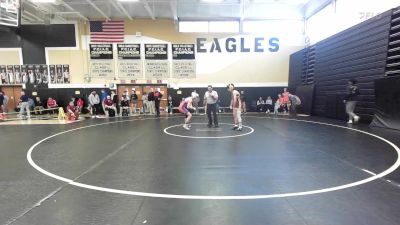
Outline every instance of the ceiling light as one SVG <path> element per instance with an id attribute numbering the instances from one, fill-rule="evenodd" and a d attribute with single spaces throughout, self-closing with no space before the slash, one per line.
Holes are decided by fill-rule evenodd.
<path id="1" fill-rule="evenodd" d="M 30 0 L 34 3 L 55 3 L 56 0 Z"/>

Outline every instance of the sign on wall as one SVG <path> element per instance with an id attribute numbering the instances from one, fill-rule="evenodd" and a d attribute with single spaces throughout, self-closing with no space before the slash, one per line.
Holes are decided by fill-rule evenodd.
<path id="1" fill-rule="evenodd" d="M 145 73 L 146 79 L 160 79 L 169 78 L 169 73 L 168 50 L 168 45 L 166 44 L 145 44 Z"/>
<path id="2" fill-rule="evenodd" d="M 179 79 L 190 78 L 196 78 L 196 71 L 195 50 L 195 45 L 193 44 L 173 44 L 172 47 L 172 53 L 173 57 L 172 66 L 172 77 L 175 78 Z"/>
<path id="3" fill-rule="evenodd" d="M 128 79 L 132 79 L 130 80 L 141 78 L 143 77 L 142 68 L 141 54 L 140 49 L 140 44 L 119 44 L 117 45 L 118 53 L 118 77 L 121 78 Z"/>
<path id="4" fill-rule="evenodd" d="M 113 51 L 113 45 L 111 44 L 90 44 L 90 73 L 91 77 L 96 78 L 113 78 L 115 77 L 114 72 Z"/>

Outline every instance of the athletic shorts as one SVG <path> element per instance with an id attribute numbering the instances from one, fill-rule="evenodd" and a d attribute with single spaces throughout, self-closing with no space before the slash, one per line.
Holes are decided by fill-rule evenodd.
<path id="1" fill-rule="evenodd" d="M 186 114 L 190 111 L 186 108 L 179 108 L 179 111 L 184 114 Z"/>

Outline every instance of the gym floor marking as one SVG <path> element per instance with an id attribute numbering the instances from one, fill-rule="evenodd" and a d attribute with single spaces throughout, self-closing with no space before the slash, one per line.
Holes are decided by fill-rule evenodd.
<path id="1" fill-rule="evenodd" d="M 30 165 L 43 174 L 53 178 L 67 183 L 71 185 L 88 189 L 106 192 L 128 195 L 159 198 L 180 199 L 209 200 L 238 200 L 261 199 L 279 198 L 301 196 L 311 195 L 324 193 L 341 190 L 361 185 L 383 177 L 391 173 L 400 167 L 400 151 L 399 147 L 382 137 L 368 132 L 356 129 L 327 123 L 294 119 L 248 116 L 251 118 L 273 119 L 280 120 L 285 120 L 302 122 L 323 125 L 355 131 L 378 139 L 393 147 L 397 154 L 397 158 L 394 164 L 384 171 L 368 178 L 344 185 L 321 189 L 308 191 L 287 193 L 262 195 L 248 195 L 222 196 L 192 195 L 183 195 L 163 194 L 157 193 L 139 192 L 123 190 L 107 188 L 75 182 L 75 181 L 52 173 L 45 170 L 35 163 L 32 158 L 32 153 L 35 148 L 43 142 L 57 136 L 71 132 L 87 128 L 130 121 L 146 120 L 150 120 L 155 118 L 142 119 L 126 120 L 103 123 L 76 128 L 51 135 L 37 142 L 32 146 L 30 148 L 27 153 L 27 159 Z"/>
<path id="2" fill-rule="evenodd" d="M 253 127 L 245 126 L 243 124 L 243 128 L 248 128 L 250 132 L 242 133 L 238 131 L 236 132 L 239 134 L 235 135 L 223 136 L 216 136 L 212 137 L 206 136 L 192 136 L 176 134 L 169 132 L 170 129 L 176 127 L 182 127 L 183 124 L 180 124 L 176 125 L 170 126 L 164 129 L 164 133 L 165 133 L 172 136 L 184 138 L 201 139 L 218 139 L 229 138 L 240 137 L 248 135 L 253 133 L 254 131 Z M 233 127 L 234 125 L 235 124 L 222 123 L 218 123 L 221 125 L 229 125 Z M 206 125 L 206 123 L 193 123 L 191 124 L 202 125 Z"/>

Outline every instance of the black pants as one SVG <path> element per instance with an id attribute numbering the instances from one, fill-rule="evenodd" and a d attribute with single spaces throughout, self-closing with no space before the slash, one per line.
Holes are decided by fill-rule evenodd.
<path id="1" fill-rule="evenodd" d="M 217 108 L 217 104 L 207 104 L 207 112 L 208 120 L 208 124 L 210 127 L 213 123 L 213 118 L 214 120 L 214 125 L 216 126 L 218 125 Z"/>
<path id="2" fill-rule="evenodd" d="M 157 115 L 158 117 L 160 114 L 160 101 L 156 100 L 155 101 L 155 107 Z"/>
<path id="3" fill-rule="evenodd" d="M 93 115 L 99 115 L 100 110 L 101 111 L 100 107 L 101 109 L 101 105 L 100 104 L 96 104 L 92 106 L 92 111 Z"/>
<path id="4" fill-rule="evenodd" d="M 109 117 L 115 117 L 115 110 L 111 108 L 107 109 L 106 110 L 108 111 Z"/>

